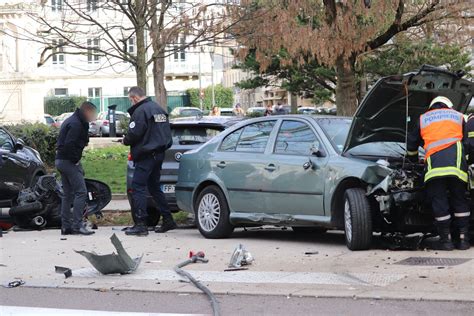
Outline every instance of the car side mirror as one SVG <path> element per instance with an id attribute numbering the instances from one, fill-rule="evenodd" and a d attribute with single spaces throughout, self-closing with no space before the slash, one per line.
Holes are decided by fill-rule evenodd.
<path id="1" fill-rule="evenodd" d="M 12 151 L 15 152 L 19 150 L 22 150 L 25 146 L 25 144 L 23 140 L 19 138 L 20 139 L 17 139 L 15 143 Z"/>
<path id="2" fill-rule="evenodd" d="M 319 141 L 315 141 L 311 144 L 310 151 L 311 155 L 318 157 L 322 157 L 323 155 L 323 154 L 320 148 L 320 144 Z"/>

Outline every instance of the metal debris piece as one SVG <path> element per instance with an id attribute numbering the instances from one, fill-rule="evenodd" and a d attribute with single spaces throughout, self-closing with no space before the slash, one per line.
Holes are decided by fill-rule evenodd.
<path id="1" fill-rule="evenodd" d="M 243 245 L 239 244 L 234 251 L 231 257 L 230 263 L 229 264 L 229 268 L 240 268 L 243 266 L 253 264 L 251 263 L 255 260 L 254 259 L 251 253 L 247 251 Z"/>
<path id="2" fill-rule="evenodd" d="M 428 257 L 410 257 L 403 260 L 396 262 L 396 264 L 405 265 L 409 265 L 430 266 L 453 266 L 462 264 L 471 260 L 471 258 L 448 258 Z"/>
<path id="3" fill-rule="evenodd" d="M 55 272 L 57 273 L 64 274 L 66 279 L 72 276 L 72 270 L 70 268 L 58 266 L 55 266 Z"/>
<path id="4" fill-rule="evenodd" d="M 6 288 L 13 288 L 18 287 L 25 284 L 26 283 L 22 280 L 15 280 L 10 282 L 3 286 Z"/>
<path id="5" fill-rule="evenodd" d="M 114 253 L 106 255 L 99 255 L 93 252 L 79 251 L 75 251 L 84 256 L 94 267 L 98 271 L 103 274 L 129 274 L 134 272 L 138 267 L 143 257 L 143 254 L 139 257 L 132 259 L 124 249 L 122 244 L 118 238 L 114 233 L 110 239 L 117 251 L 117 254 Z"/>

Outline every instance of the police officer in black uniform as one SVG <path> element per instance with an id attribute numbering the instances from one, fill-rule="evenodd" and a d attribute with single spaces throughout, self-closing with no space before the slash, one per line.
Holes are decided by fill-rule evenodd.
<path id="1" fill-rule="evenodd" d="M 144 236 L 148 235 L 147 223 L 147 189 L 155 201 L 162 216 L 163 220 L 161 227 L 156 228 L 154 232 L 161 233 L 177 228 L 177 224 L 174 221 L 164 194 L 161 189 L 160 184 L 160 175 L 163 161 L 165 156 L 165 151 L 172 145 L 172 139 L 170 125 L 168 115 L 159 105 L 146 96 L 144 90 L 139 87 L 132 87 L 129 91 L 129 98 L 133 106 L 128 111 L 131 117 L 128 133 L 123 140 L 123 144 L 131 146 L 131 155 L 135 165 L 135 169 L 132 184 L 132 194 L 133 200 L 132 211 L 135 225 L 124 232 L 128 235 Z"/>

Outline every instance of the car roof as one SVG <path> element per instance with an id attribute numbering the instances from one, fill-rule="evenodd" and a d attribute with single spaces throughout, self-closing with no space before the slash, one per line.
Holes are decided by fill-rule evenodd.
<path id="1" fill-rule="evenodd" d="M 234 124 L 243 120 L 244 119 L 240 117 L 218 116 L 195 116 L 193 117 L 176 118 L 169 121 L 173 125 L 212 125 L 229 126 Z"/>

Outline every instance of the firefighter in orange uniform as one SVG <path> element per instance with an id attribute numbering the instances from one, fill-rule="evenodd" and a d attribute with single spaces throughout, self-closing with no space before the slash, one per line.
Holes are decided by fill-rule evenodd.
<path id="1" fill-rule="evenodd" d="M 424 179 L 426 192 L 431 204 L 435 220 L 435 224 L 440 237 L 437 247 L 440 250 L 451 250 L 455 248 L 466 251 L 470 246 L 468 234 L 469 227 L 470 211 L 466 196 L 467 180 L 468 182 L 467 165 L 463 147 L 464 133 L 464 118 L 462 114 L 452 109 L 453 103 L 446 97 L 440 96 L 433 99 L 427 112 L 421 115 L 418 123 L 414 131 L 408 135 L 407 151 L 408 157 L 412 160 L 418 160 L 418 147 L 423 146 L 425 153 L 425 172 Z M 454 228 L 451 233 L 451 224 L 454 220 Z"/>

